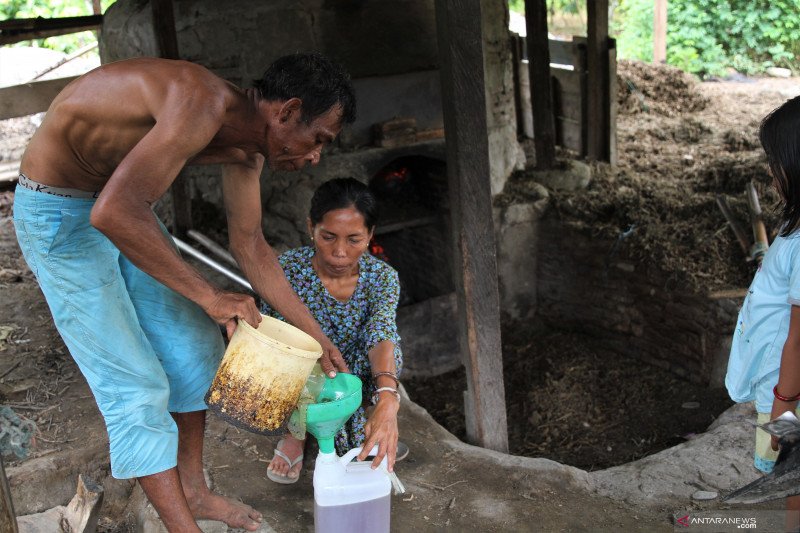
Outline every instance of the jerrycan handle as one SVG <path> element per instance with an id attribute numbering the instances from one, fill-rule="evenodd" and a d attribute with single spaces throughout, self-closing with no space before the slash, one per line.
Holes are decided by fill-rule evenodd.
<path id="1" fill-rule="evenodd" d="M 388 457 L 385 455 L 380 464 L 380 468 L 390 479 L 395 494 L 403 494 L 407 491 L 394 472 L 388 472 Z M 363 447 L 358 447 L 349 451 L 339 459 L 341 466 L 346 469 L 348 465 L 361 451 Z M 377 455 L 380 448 L 376 445 L 371 450 L 369 455 Z"/>
<path id="2" fill-rule="evenodd" d="M 363 448 L 361 446 L 356 448 L 352 449 L 340 458 L 340 464 L 345 467 L 357 456 L 360 454 Z M 382 461 L 381 460 L 381 465 L 385 470 L 388 466 L 388 461 L 385 455 Z M 379 448 L 376 444 L 371 450 L 369 455 L 377 455 Z"/>

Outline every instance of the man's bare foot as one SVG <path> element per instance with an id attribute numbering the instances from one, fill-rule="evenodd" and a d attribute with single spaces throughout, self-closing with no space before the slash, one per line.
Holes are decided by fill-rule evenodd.
<path id="1" fill-rule="evenodd" d="M 268 470 L 275 473 L 278 476 L 283 476 L 292 479 L 297 479 L 302 468 L 302 461 L 298 461 L 292 468 L 283 458 L 276 454 L 268 466 Z M 293 462 L 303 454 L 304 448 L 305 440 L 299 440 L 288 434 L 277 443 L 276 448 L 284 454 Z"/>
<path id="2" fill-rule="evenodd" d="M 262 516 L 258 511 L 243 503 L 214 493 L 208 490 L 187 499 L 191 512 L 196 519 L 206 519 L 220 521 L 233 528 L 241 528 L 251 531 L 256 531 L 261 526 Z"/>

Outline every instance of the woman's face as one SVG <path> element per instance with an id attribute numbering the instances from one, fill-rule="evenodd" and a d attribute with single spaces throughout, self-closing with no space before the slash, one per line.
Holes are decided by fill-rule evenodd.
<path id="1" fill-rule="evenodd" d="M 357 263 L 361 256 L 367 249 L 373 233 L 366 226 L 364 217 L 354 206 L 328 211 L 316 226 L 312 225 L 310 218 L 307 222 L 315 247 L 320 265 L 328 274 L 335 276 L 347 275 L 357 268 Z"/>

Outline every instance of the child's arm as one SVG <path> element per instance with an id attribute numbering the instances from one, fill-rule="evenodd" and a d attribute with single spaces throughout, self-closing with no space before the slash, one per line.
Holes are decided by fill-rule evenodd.
<path id="1" fill-rule="evenodd" d="M 793 397 L 800 394 L 800 306 L 792 305 L 791 309 L 790 322 L 788 336 L 782 351 L 777 390 L 780 395 L 786 397 Z M 774 419 L 787 411 L 795 412 L 798 401 L 785 402 L 776 397 L 773 401 L 771 419 Z M 778 447 L 777 438 L 772 436 L 772 448 L 777 451 Z"/>

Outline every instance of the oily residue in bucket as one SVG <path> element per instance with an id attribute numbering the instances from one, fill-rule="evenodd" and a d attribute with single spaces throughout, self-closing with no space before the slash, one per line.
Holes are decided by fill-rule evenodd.
<path id="1" fill-rule="evenodd" d="M 295 407 L 305 381 L 298 382 L 296 376 L 274 376 L 267 382 L 257 376 L 247 376 L 235 366 L 236 357 L 232 357 L 230 362 L 223 362 L 206 397 L 206 402 L 211 409 L 223 418 L 237 426 L 252 432 L 267 434 L 283 433 L 282 425 Z"/>

